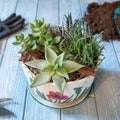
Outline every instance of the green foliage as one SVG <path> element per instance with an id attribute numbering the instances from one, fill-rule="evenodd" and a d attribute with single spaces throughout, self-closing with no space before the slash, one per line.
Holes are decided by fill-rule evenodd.
<path id="1" fill-rule="evenodd" d="M 23 34 L 16 36 L 16 41 L 12 44 L 17 45 L 21 45 L 22 47 L 20 51 L 20 52 L 24 52 L 26 50 L 40 50 L 42 52 L 46 51 L 44 50 L 44 46 L 46 45 L 50 47 L 56 51 L 57 53 L 58 51 L 58 47 L 56 46 L 60 41 L 60 36 L 58 36 L 54 37 L 51 33 L 49 29 L 50 28 L 50 24 L 46 25 L 48 24 L 45 24 L 43 17 L 41 20 L 35 20 L 33 25 L 31 22 L 30 26 L 31 30 L 31 33 L 26 36 L 28 37 L 24 37 L 24 35 Z"/>
<path id="2" fill-rule="evenodd" d="M 101 44 L 101 34 L 97 35 L 98 36 L 93 36 L 90 31 L 89 27 L 85 28 L 85 26 L 83 22 L 79 20 L 76 20 L 73 24 L 71 14 L 68 14 L 68 16 L 66 16 L 66 23 L 65 27 L 62 27 L 61 30 L 61 34 L 64 34 L 63 39 L 60 44 L 61 45 L 60 47 L 62 51 L 66 53 L 66 57 L 67 59 L 71 59 L 78 62 L 78 63 L 83 64 L 92 68 L 97 68 L 97 63 L 98 61 L 101 62 L 100 56 L 103 49 L 103 46 Z"/>
<path id="3" fill-rule="evenodd" d="M 64 57 L 64 53 L 63 53 L 58 56 L 57 55 L 52 49 L 47 46 L 45 46 L 45 59 L 47 60 L 40 60 L 42 59 L 30 61 L 25 63 L 27 65 L 34 68 L 40 69 L 41 71 L 40 73 L 36 75 L 33 81 L 31 86 L 33 87 L 44 84 L 52 79 L 53 81 L 53 82 L 60 92 L 63 93 L 64 89 L 66 85 L 66 83 L 65 79 L 69 79 L 68 73 L 71 73 L 78 70 L 83 67 L 85 66 L 80 64 L 79 64 L 73 61 L 67 60 L 63 61 Z"/>

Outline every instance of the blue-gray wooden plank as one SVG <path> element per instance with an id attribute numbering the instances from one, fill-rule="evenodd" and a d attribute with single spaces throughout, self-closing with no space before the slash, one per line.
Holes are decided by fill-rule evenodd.
<path id="1" fill-rule="evenodd" d="M 61 110 L 61 119 L 64 120 L 98 120 L 96 110 L 95 102 L 94 98 L 88 98 L 87 100 L 80 104 L 74 107 L 66 109 Z M 71 11 L 73 19 L 73 20 L 76 19 L 80 19 L 82 14 L 81 11 L 81 10 L 80 6 L 85 4 L 79 4 L 82 2 L 78 0 L 69 0 L 69 3 L 68 0 L 60 0 L 60 21 L 62 24 L 62 20 L 65 14 L 68 14 L 68 12 L 70 13 Z"/>
<path id="2" fill-rule="evenodd" d="M 109 120 L 119 120 L 120 118 L 120 69 L 119 54 L 119 50 L 117 46 L 120 45 L 120 42 L 116 41 L 118 42 L 112 42 L 108 43 L 104 42 L 105 47 L 104 54 L 106 58 L 104 62 L 101 64 L 100 69 L 102 69 L 98 76 L 99 83 L 97 80 L 96 83 L 96 98 L 98 109 L 99 118 L 100 120 L 104 119 Z M 101 4 L 105 2 L 111 2 L 116 0 L 100 0 L 100 2 Z M 99 76 L 102 76 L 102 78 L 100 78 L 104 80 L 100 80 Z M 118 45 L 115 44 L 117 43 Z M 102 110 L 104 109 L 105 111 Z M 103 102 L 100 102 L 101 101 Z"/>
<path id="3" fill-rule="evenodd" d="M 120 96 L 119 98 L 120 84 L 120 66 L 116 57 L 117 53 L 118 54 L 117 50 L 116 53 L 113 45 L 112 42 L 103 42 L 103 44 L 105 48 L 103 52 L 105 59 L 101 65 L 100 65 L 99 69 L 100 69 L 97 75 L 95 82 L 95 88 L 96 104 L 98 115 L 99 120 L 119 120 L 120 118 Z M 101 4 L 105 2 L 107 0 L 93 0 L 92 2 L 97 2 Z M 90 3 L 90 1 L 87 0 L 85 3 Z M 109 0 L 107 1 L 111 2 L 113 1 Z M 86 4 L 85 6 L 87 6 Z"/>
<path id="4" fill-rule="evenodd" d="M 19 47 L 16 47 L 12 45 L 13 44 L 11 43 L 15 41 L 15 37 L 11 37 L 8 40 L 4 54 L 1 65 L 0 70 L 0 89 L 1 89 L 0 93 L 0 97 L 9 97 L 13 99 L 14 103 L 6 106 L 6 108 L 12 111 L 16 116 L 12 116 L 3 118 L 0 119 L 4 120 L 2 119 L 9 120 L 23 120 L 24 118 L 25 101 L 26 99 L 26 84 L 25 77 L 22 71 L 21 72 L 21 67 L 18 61 L 18 55 Z M 27 1 L 27 3 L 26 4 L 26 0 L 12 0 L 10 1 L 3 1 L 6 2 L 4 6 L 2 7 L 5 7 L 7 11 L 11 11 L 15 7 L 11 5 L 13 5 L 18 1 L 17 8 L 16 12 L 22 14 L 26 17 L 30 20 L 34 18 L 36 13 L 36 10 L 37 0 L 36 1 L 32 1 L 32 4 Z M 29 13 L 29 16 L 26 16 L 24 15 L 28 15 Z M 8 13 L 4 14 L 7 15 L 7 14 Z M 22 3 L 24 4 L 19 4 Z M 33 8 L 35 9 L 31 9 L 32 8 Z M 27 4 L 27 8 L 26 6 Z M 7 7 L 9 8 L 6 8 Z M 21 11 L 23 12 L 20 12 Z"/>
<path id="5" fill-rule="evenodd" d="M 11 2 L 8 0 L 0 0 L 0 19 L 3 20 L 7 17 L 12 13 L 15 12 L 17 0 L 11 0 Z M 4 39 L 0 40 L 0 64 L 1 66 L 2 57 L 3 59 L 4 51 L 6 46 L 7 40 L 9 38 L 6 38 L 3 40 Z M 11 3 L 13 4 L 10 4 Z"/>
<path id="6" fill-rule="evenodd" d="M 25 115 L 24 119 L 27 120 L 60 120 L 60 110 L 47 107 L 43 105 L 42 105 L 33 99 L 29 92 L 28 91 L 26 102 L 25 111 Z M 56 0 L 51 0 L 53 1 L 48 0 L 44 1 L 45 0 L 39 0 L 37 14 L 37 19 L 41 19 L 43 16 L 45 19 L 46 23 L 57 24 L 58 24 L 58 1 Z"/>
<path id="7" fill-rule="evenodd" d="M 65 21 L 64 22 L 65 19 L 64 18 L 65 14 L 71 13 L 73 17 L 73 21 L 75 19 L 79 19 L 81 15 L 80 8 L 80 4 L 79 0 L 68 0 L 70 1 L 66 0 L 59 0 L 59 5 L 60 11 L 59 9 L 60 16 L 59 14 L 60 18 L 59 16 L 60 20 L 60 24 L 64 23 Z"/>
<path id="8" fill-rule="evenodd" d="M 119 97 L 120 91 L 119 93 L 120 89 L 120 67 L 117 60 L 115 52 L 113 47 L 112 42 L 104 42 L 105 49 L 103 53 L 105 55 L 105 59 L 101 65 L 100 65 L 99 69 L 100 69 L 97 75 L 96 81 L 95 84 L 95 93 L 96 97 L 97 107 L 98 112 L 99 120 L 104 120 L 102 119 L 109 120 L 119 120 L 120 118 L 120 95 Z"/>
<path id="9" fill-rule="evenodd" d="M 39 0 L 38 9 L 37 15 L 37 19 L 41 19 L 43 16 L 45 18 L 45 22 L 47 23 L 54 24 L 58 24 L 58 17 L 59 13 L 58 8 L 58 0 L 51 0 L 53 1 L 47 0 Z"/>

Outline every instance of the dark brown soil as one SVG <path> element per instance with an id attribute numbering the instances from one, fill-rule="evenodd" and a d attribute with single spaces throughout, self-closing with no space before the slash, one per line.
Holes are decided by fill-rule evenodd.
<path id="1" fill-rule="evenodd" d="M 66 81 L 73 81 L 79 78 L 81 79 L 89 75 L 95 76 L 93 75 L 95 75 L 94 72 L 95 71 L 93 71 L 89 68 L 83 68 L 79 70 L 79 71 L 71 73 L 70 75 L 69 73 L 69 77 L 70 79 Z M 44 58 L 43 54 L 39 51 L 24 51 L 26 52 L 22 53 L 20 60 L 20 61 L 25 62 L 26 62 L 36 59 L 44 59 Z M 35 75 L 39 73 L 40 71 L 40 70 L 29 67 L 28 67 L 32 73 L 36 74 Z"/>
<path id="2" fill-rule="evenodd" d="M 113 40 L 120 40 L 120 36 L 117 31 L 116 26 L 114 22 L 113 16 L 114 14 L 114 10 L 118 7 L 120 7 L 120 1 L 115 1 L 117 2 L 113 2 L 111 3 L 105 2 L 104 4 L 100 5 L 97 3 L 92 3 L 88 5 L 87 9 L 87 13 L 84 18 L 84 19 L 86 22 L 88 26 L 90 26 L 91 31 L 93 35 L 99 33 L 103 32 L 103 40 L 108 40 L 106 41 Z M 120 25 L 120 16 L 118 16 L 117 23 L 118 21 L 118 25 Z"/>

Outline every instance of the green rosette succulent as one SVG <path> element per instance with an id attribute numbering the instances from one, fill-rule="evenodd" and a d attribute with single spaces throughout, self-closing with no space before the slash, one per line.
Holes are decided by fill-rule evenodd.
<path id="1" fill-rule="evenodd" d="M 54 50 L 47 46 L 45 46 L 45 60 L 43 59 L 38 59 L 30 61 L 25 63 L 26 65 L 31 67 L 33 68 L 40 69 L 40 73 L 35 76 L 32 82 L 31 87 L 35 87 L 41 85 L 42 85 L 50 81 L 51 79 L 57 88 L 58 88 L 59 92 L 63 93 L 64 89 L 66 85 L 66 79 L 69 79 L 68 73 L 71 73 L 76 71 L 80 69 L 85 66 L 70 60 L 64 60 L 64 53 L 61 54 L 57 56 L 56 52 Z"/>
<path id="2" fill-rule="evenodd" d="M 34 21 L 33 25 L 31 22 L 30 25 L 31 33 L 29 33 L 25 38 L 24 34 L 21 34 L 16 36 L 16 41 L 12 44 L 16 45 L 20 45 L 22 46 L 20 51 L 19 52 L 21 53 L 25 51 L 26 50 L 39 50 L 44 53 L 45 51 L 45 50 L 44 46 L 46 45 L 50 47 L 56 51 L 57 52 L 59 52 L 58 47 L 56 46 L 60 41 L 60 36 L 56 36 L 54 37 L 50 31 L 49 28 L 50 30 L 50 24 L 45 24 L 44 18 L 40 19 L 42 20 L 34 20 Z"/>

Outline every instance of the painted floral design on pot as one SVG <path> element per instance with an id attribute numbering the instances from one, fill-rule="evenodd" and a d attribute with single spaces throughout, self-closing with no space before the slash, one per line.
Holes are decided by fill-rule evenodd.
<path id="1" fill-rule="evenodd" d="M 68 96 L 63 95 L 59 92 L 55 92 L 51 91 L 50 90 L 49 95 L 46 95 L 50 98 L 56 100 L 64 100 L 68 99 Z"/>

